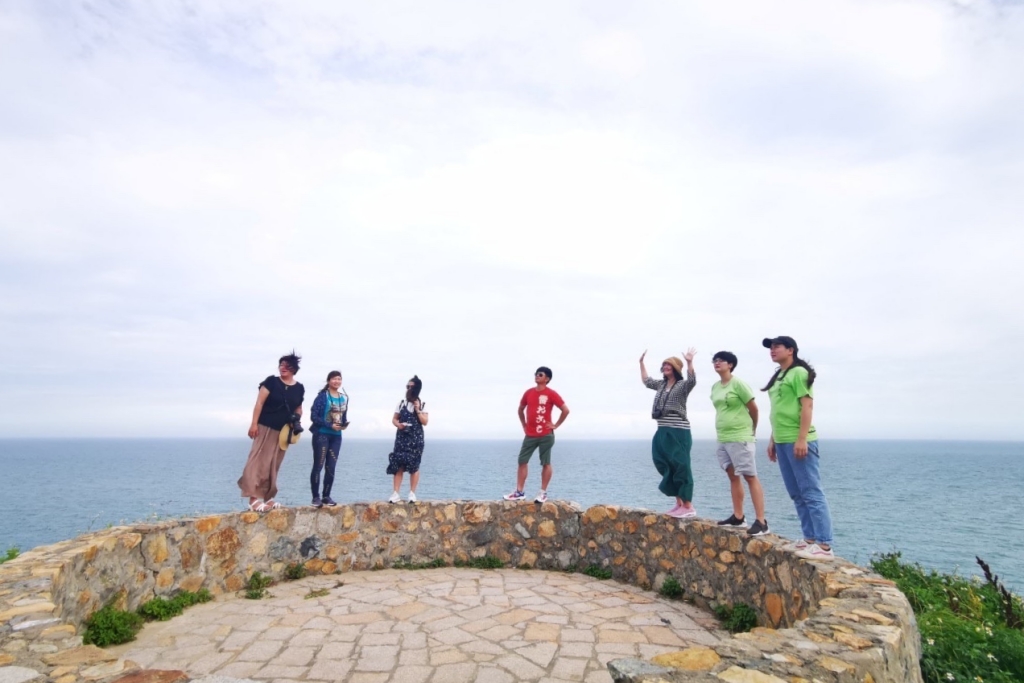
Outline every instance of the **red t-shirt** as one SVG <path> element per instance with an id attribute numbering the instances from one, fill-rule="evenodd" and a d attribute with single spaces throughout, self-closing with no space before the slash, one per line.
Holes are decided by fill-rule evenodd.
<path id="1" fill-rule="evenodd" d="M 547 425 L 548 421 L 554 423 L 554 417 L 552 413 L 554 407 L 561 407 L 565 404 L 559 394 L 548 388 L 541 390 L 532 387 L 526 391 L 521 400 L 520 406 L 526 406 L 526 418 L 525 435 L 532 437 L 540 437 L 548 434 L 552 431 Z"/>

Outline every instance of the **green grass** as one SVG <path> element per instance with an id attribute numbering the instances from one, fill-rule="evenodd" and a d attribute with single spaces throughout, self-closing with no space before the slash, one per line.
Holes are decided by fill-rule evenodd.
<path id="1" fill-rule="evenodd" d="M 148 621 L 165 621 L 182 613 L 184 609 L 193 605 L 208 602 L 213 599 L 208 590 L 204 588 L 197 592 L 182 591 L 170 599 L 159 597 L 150 600 L 139 607 L 138 614 Z"/>
<path id="2" fill-rule="evenodd" d="M 0 564 L 14 559 L 20 554 L 20 550 L 16 547 L 11 547 L 2 555 L 0 555 Z"/>
<path id="3" fill-rule="evenodd" d="M 144 620 L 138 613 L 115 609 L 110 603 L 88 617 L 85 623 L 85 629 L 83 635 L 83 643 L 96 645 L 102 647 L 133 641 L 137 633 L 142 627 Z"/>
<path id="4" fill-rule="evenodd" d="M 592 564 L 585 568 L 582 573 L 588 576 L 602 580 L 606 580 L 612 578 L 612 570 L 607 568 L 603 568 L 596 564 Z"/>
<path id="5" fill-rule="evenodd" d="M 304 578 L 308 575 L 308 571 L 305 566 L 305 563 L 301 562 L 295 562 L 287 565 L 284 571 L 284 579 L 291 581 L 298 580 Z"/>
<path id="6" fill-rule="evenodd" d="M 392 565 L 393 569 L 420 570 L 434 568 L 439 568 L 447 566 L 447 564 L 443 558 L 436 558 L 426 562 L 413 563 L 408 561 L 399 561 Z"/>
<path id="7" fill-rule="evenodd" d="M 916 615 L 922 640 L 921 670 L 925 683 L 945 683 L 952 681 L 995 683 L 1024 683 L 1024 632 L 1019 625 L 1015 626 L 1024 610 L 1020 597 L 1010 593 L 998 582 L 998 578 L 987 573 L 986 581 L 926 570 L 919 565 L 903 562 L 899 552 L 880 555 L 871 561 L 872 568 L 884 577 L 893 580 L 908 599 Z"/>
<path id="8" fill-rule="evenodd" d="M 667 576 L 659 591 L 664 596 L 673 599 L 679 599 L 683 597 L 683 588 L 675 577 L 671 576 Z"/>
<path id="9" fill-rule="evenodd" d="M 274 582 L 270 576 L 264 575 L 256 570 L 251 576 L 246 586 L 244 596 L 245 598 L 254 600 L 268 597 L 269 593 L 266 589 Z"/>
<path id="10" fill-rule="evenodd" d="M 490 569 L 503 568 L 506 564 L 494 556 L 485 556 L 480 558 L 473 558 L 468 561 L 463 561 L 457 560 L 453 563 L 455 567 L 466 567 L 480 569 Z"/>
<path id="11" fill-rule="evenodd" d="M 722 623 L 723 628 L 734 633 L 747 632 L 758 625 L 757 614 L 749 605 L 742 603 L 734 605 L 719 605 L 714 608 L 714 612 Z"/>

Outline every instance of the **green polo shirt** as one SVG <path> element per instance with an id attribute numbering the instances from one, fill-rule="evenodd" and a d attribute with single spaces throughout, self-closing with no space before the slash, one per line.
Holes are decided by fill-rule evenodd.
<path id="1" fill-rule="evenodd" d="M 813 389 L 808 384 L 808 372 L 804 367 L 794 366 L 782 375 L 768 391 L 771 404 L 771 420 L 774 443 L 794 443 L 798 440 L 799 434 L 801 407 L 800 399 L 805 396 L 813 398 Z M 806 439 L 811 442 L 817 438 L 815 427 L 811 425 Z"/>

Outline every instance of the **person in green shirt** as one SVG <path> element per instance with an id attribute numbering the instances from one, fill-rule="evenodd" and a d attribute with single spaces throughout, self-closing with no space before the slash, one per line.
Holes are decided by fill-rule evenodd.
<path id="1" fill-rule="evenodd" d="M 727 473 L 730 483 L 733 513 L 729 518 L 718 522 L 718 526 L 741 527 L 745 526 L 743 478 L 747 483 L 755 512 L 755 521 L 746 532 L 752 536 L 761 536 L 770 533 L 765 514 L 764 492 L 757 475 L 755 452 L 755 435 L 758 418 L 758 411 L 753 392 L 747 384 L 732 375 L 738 361 L 737 357 L 729 351 L 719 351 L 713 357 L 713 366 L 720 379 L 711 388 L 711 399 L 716 411 L 716 428 L 718 440 L 716 455 L 723 470 Z"/>
<path id="2" fill-rule="evenodd" d="M 771 360 L 780 366 L 763 390 L 768 392 L 771 403 L 771 417 L 772 433 L 767 452 L 770 461 L 778 463 L 787 491 L 793 501 L 800 521 L 803 538 L 791 546 L 800 556 L 811 559 L 831 559 L 834 555 L 832 548 L 833 535 L 830 509 L 821 484 L 817 433 L 812 423 L 813 401 L 812 386 L 816 378 L 816 371 L 804 360 L 799 358 L 797 344 L 793 338 L 786 336 L 763 339 L 763 347 L 770 349 Z"/>

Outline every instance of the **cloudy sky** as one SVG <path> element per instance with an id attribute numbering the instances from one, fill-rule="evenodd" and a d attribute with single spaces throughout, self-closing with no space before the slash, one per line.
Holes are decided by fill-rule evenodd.
<path id="1" fill-rule="evenodd" d="M 751 0 L 676 3 L 566 2 L 513 3 L 190 0 L 157 2 L 8 0 L 0 4 L 0 422 L 4 436 L 243 436 L 259 382 L 293 346 L 305 359 L 298 378 L 315 391 L 329 370 L 342 369 L 353 407 L 349 437 L 388 437 L 391 412 L 412 373 L 423 378 L 432 438 L 516 438 L 516 406 L 537 365 L 548 365 L 572 412 L 562 438 L 641 438 L 651 435 L 650 392 L 640 385 L 637 358 L 648 348 L 652 373 L 662 358 L 697 346 L 698 385 L 689 403 L 696 438 L 714 438 L 710 356 L 722 348 L 739 354 L 737 375 L 758 386 L 773 372 L 762 337 L 791 334 L 819 372 L 815 421 L 823 438 L 1021 439 L 1024 374 L 1024 235 L 1024 6 L 1017 2 L 918 0 Z"/>

